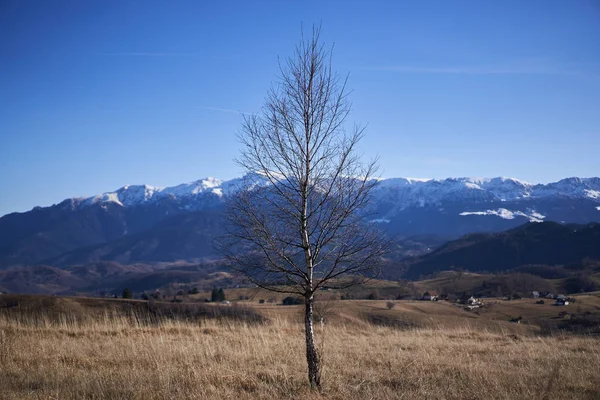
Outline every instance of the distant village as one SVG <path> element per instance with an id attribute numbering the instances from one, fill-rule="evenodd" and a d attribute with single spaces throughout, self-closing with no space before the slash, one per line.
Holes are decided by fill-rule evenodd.
<path id="1" fill-rule="evenodd" d="M 538 299 L 535 304 L 545 304 L 545 299 L 550 300 L 554 300 L 554 306 L 567 306 L 570 302 L 574 302 L 573 298 L 568 297 L 563 294 L 554 294 L 550 292 L 545 292 L 531 291 L 529 298 Z M 463 296 L 456 298 L 454 302 L 457 304 L 464 305 L 464 310 L 471 311 L 482 307 L 485 305 L 484 301 L 478 298 L 464 294 Z M 444 294 L 439 295 L 434 291 L 425 291 L 419 299 L 422 301 L 436 301 L 441 300 L 448 301 L 448 296 Z M 519 298 L 519 297 L 504 296 L 501 300 L 508 301 Z"/>

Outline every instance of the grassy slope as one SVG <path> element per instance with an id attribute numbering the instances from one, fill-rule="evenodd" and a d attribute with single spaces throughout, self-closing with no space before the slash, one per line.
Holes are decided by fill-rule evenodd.
<path id="1" fill-rule="evenodd" d="M 187 320 L 165 317 L 152 323 L 132 317 L 129 307 L 142 302 L 72 298 L 43 298 L 32 296 L 0 296 L 6 308 L 0 308 L 0 384 L 3 399 L 55 398 L 68 399 L 91 398 L 109 399 L 216 398 L 307 398 L 311 399 L 408 398 L 479 398 L 502 399 L 525 398 L 598 398 L 600 394 L 600 342 L 596 336 L 539 336 L 535 324 L 510 324 L 504 314 L 519 314 L 532 320 L 545 315 L 552 317 L 565 308 L 535 305 L 530 299 L 499 303 L 478 315 L 446 303 L 397 301 L 390 311 L 384 301 L 329 301 L 326 325 L 316 324 L 318 341 L 324 352 L 324 393 L 310 392 L 306 387 L 301 306 L 256 305 L 256 310 L 271 319 L 267 324 L 253 324 L 225 319 L 214 319 L 209 315 Z M 600 310 L 600 297 L 588 295 L 578 297 L 577 305 L 588 310 Z M 30 318 L 33 311 L 45 314 L 46 318 Z"/>

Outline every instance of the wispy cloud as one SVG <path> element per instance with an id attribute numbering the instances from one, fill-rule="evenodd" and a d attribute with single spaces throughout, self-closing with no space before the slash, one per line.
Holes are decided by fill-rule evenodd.
<path id="1" fill-rule="evenodd" d="M 572 68 L 567 68 L 549 64 L 521 62 L 492 65 L 438 65 L 432 66 L 403 64 L 399 65 L 366 66 L 359 69 L 374 71 L 385 71 L 407 73 L 432 74 L 454 74 L 477 75 L 580 75 L 582 72 Z"/>
<path id="2" fill-rule="evenodd" d="M 194 56 L 194 53 L 180 53 L 158 52 L 105 52 L 98 55 L 104 56 L 127 57 L 181 57 Z"/>
<path id="3" fill-rule="evenodd" d="M 238 110 L 223 108 L 208 106 L 197 106 L 198 108 L 213 111 L 223 112 L 232 113 L 240 115 L 256 115 L 255 113 L 247 112 L 242 111 Z"/>

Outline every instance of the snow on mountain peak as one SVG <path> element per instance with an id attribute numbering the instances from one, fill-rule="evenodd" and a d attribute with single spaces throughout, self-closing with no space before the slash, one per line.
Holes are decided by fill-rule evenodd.
<path id="1" fill-rule="evenodd" d="M 385 178 L 377 179 L 379 187 L 390 187 L 401 186 L 412 185 L 430 181 L 432 180 L 428 178 L 406 178 L 402 177 L 400 178 Z"/>
<path id="2" fill-rule="evenodd" d="M 376 201 L 382 201 L 400 209 L 411 207 L 424 207 L 430 205 L 438 206 L 445 202 L 460 202 L 464 201 L 484 203 L 498 201 L 502 202 L 544 198 L 556 196 L 589 199 L 600 202 L 600 178 L 567 178 L 555 183 L 543 184 L 532 184 L 515 178 L 501 177 L 492 178 L 463 177 L 459 178 L 435 179 L 413 178 L 396 178 L 378 179 L 378 183 L 373 194 Z M 87 206 L 98 203 L 114 203 L 124 207 L 156 201 L 167 197 L 185 200 L 189 207 L 201 206 L 199 200 L 205 196 L 214 196 L 220 198 L 243 187 L 250 181 L 256 185 L 269 184 L 264 176 L 253 174 L 227 181 L 209 177 L 170 187 L 159 187 L 147 185 L 127 185 L 115 191 L 94 196 L 81 200 L 81 206 Z M 495 215 L 508 215 L 497 211 Z"/>
<path id="3" fill-rule="evenodd" d="M 510 177 L 501 177 L 497 178 L 493 178 L 492 181 L 495 180 L 499 180 L 503 183 L 507 182 L 511 182 L 524 186 L 532 186 L 532 184 L 528 182 L 518 179 Z"/>
<path id="4" fill-rule="evenodd" d="M 161 192 L 165 195 L 173 195 L 177 197 L 182 196 L 186 196 L 195 195 L 209 191 L 222 185 L 222 181 L 214 178 L 208 177 L 210 178 L 201 179 L 190 183 L 182 184 L 172 187 L 164 188 Z"/>
<path id="5" fill-rule="evenodd" d="M 98 203 L 114 203 L 123 206 L 131 206 L 158 200 L 165 197 L 171 197 L 180 198 L 197 196 L 206 193 L 211 193 L 220 197 L 223 195 L 221 186 L 224 182 L 215 178 L 209 177 L 192 182 L 171 187 L 159 187 L 147 185 L 126 185 L 114 192 L 109 192 L 83 199 L 81 206 L 87 206 Z"/>
<path id="6" fill-rule="evenodd" d="M 84 200 L 81 204 L 85 206 L 92 205 L 98 203 L 115 203 L 121 206 L 124 206 L 116 193 L 105 193 L 99 195 L 93 196 Z"/>

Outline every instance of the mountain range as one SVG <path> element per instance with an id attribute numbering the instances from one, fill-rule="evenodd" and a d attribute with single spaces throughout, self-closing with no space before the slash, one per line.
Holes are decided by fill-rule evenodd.
<path id="1" fill-rule="evenodd" d="M 49 207 L 36 207 L 29 212 L 8 214 L 0 217 L 0 268 L 22 265 L 45 265 L 63 267 L 102 261 L 114 261 L 125 264 L 207 260 L 215 257 L 211 240 L 220 232 L 225 199 L 239 188 L 243 178 L 226 181 L 207 178 L 190 183 L 164 188 L 145 185 L 127 185 L 115 191 L 86 198 L 70 198 Z M 450 178 L 442 180 L 393 178 L 379 180 L 370 205 L 378 215 L 370 220 L 398 238 L 399 243 L 413 243 L 402 248 L 409 254 L 419 248 L 426 253 L 430 246 L 474 232 L 497 232 L 513 228 L 527 222 L 555 221 L 562 223 L 579 223 L 600 222 L 600 178 L 569 178 L 547 184 L 532 184 L 511 178 Z"/>

